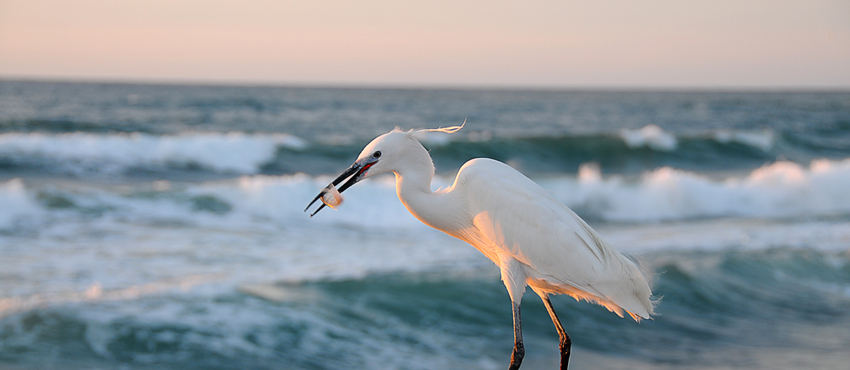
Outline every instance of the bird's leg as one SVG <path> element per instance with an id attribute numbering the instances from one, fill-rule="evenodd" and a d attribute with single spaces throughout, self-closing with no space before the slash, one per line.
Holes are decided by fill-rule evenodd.
<path id="1" fill-rule="evenodd" d="M 542 294 L 541 297 L 548 312 L 554 324 L 559 335 L 559 345 L 561 356 L 561 363 L 560 370 L 567 370 L 570 355 L 571 345 L 571 339 L 561 324 L 554 310 L 550 300 L 547 294 Z"/>
<path id="2" fill-rule="evenodd" d="M 524 347 L 522 339 L 520 309 L 520 302 L 513 302 L 513 315 L 514 335 L 515 343 L 512 354 L 509 370 L 516 370 L 520 367 L 524 354 Z"/>

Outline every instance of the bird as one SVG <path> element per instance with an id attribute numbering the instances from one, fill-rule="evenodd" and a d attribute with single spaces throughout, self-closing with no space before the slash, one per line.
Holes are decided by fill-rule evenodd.
<path id="1" fill-rule="evenodd" d="M 574 212 L 535 182 L 505 163 L 489 158 L 472 158 L 460 168 L 452 185 L 436 191 L 430 190 L 435 168 L 429 153 L 416 137 L 428 132 L 455 133 L 466 125 L 462 125 L 435 129 L 403 130 L 397 128 L 372 140 L 361 152 L 353 164 L 335 179 L 310 202 L 305 212 L 320 198 L 323 202 L 309 217 L 314 217 L 326 204 L 335 206 L 342 202 L 339 194 L 361 180 L 386 172 L 394 172 L 398 198 L 412 215 L 425 224 L 472 245 L 498 266 L 512 304 L 514 345 L 509 366 L 510 370 L 519 369 L 525 353 L 522 337 L 520 303 L 526 288 L 530 287 L 542 300 L 559 336 L 560 369 L 568 369 L 572 340 L 562 325 L 551 303 L 550 295 L 563 294 L 600 305 L 623 318 L 625 313 L 636 321 L 652 318 L 655 304 L 647 276 L 636 263 L 613 248 L 593 229 Z"/>

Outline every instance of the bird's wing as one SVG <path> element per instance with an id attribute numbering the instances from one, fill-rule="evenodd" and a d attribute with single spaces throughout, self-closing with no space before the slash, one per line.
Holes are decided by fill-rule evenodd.
<path id="1" fill-rule="evenodd" d="M 612 248 L 585 222 L 540 186 L 509 166 L 497 161 L 481 159 L 476 159 L 465 165 L 457 177 L 467 194 L 468 208 L 475 214 L 473 224 L 491 244 L 523 264 L 529 277 L 547 285 L 535 287 L 540 290 L 567 294 L 599 303 L 620 314 L 620 307 L 643 318 L 648 318 L 652 312 L 651 291 L 643 274 L 633 262 Z"/>

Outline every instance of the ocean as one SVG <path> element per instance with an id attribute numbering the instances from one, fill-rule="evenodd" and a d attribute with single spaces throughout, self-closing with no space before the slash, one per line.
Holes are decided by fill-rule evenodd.
<path id="1" fill-rule="evenodd" d="M 468 123 L 458 134 L 432 134 L 423 139 L 438 169 L 433 188 L 450 185 L 458 168 L 472 157 L 498 158 L 528 175 L 583 217 L 617 249 L 635 258 L 652 276 L 658 316 L 638 323 L 591 304 L 560 295 L 552 301 L 574 343 L 571 369 L 845 369 L 850 359 L 850 92 L 532 91 L 203 86 L 28 82 L 0 80 L 0 369 L 506 369 L 513 344 L 510 300 L 494 265 L 471 246 L 421 224 L 397 201 L 392 174 L 369 179 L 348 190 L 344 205 L 309 218 L 303 208 L 334 176 L 349 166 L 369 140 L 392 129 L 433 128 Z M 557 335 L 541 301 L 529 291 L 522 306 L 526 355 L 522 369 L 555 369 L 558 362 Z"/>

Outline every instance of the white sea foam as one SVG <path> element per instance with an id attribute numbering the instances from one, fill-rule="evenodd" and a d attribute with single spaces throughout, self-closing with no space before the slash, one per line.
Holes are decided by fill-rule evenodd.
<path id="1" fill-rule="evenodd" d="M 74 161 L 84 163 L 92 163 L 101 168 L 112 166 L 116 169 L 141 165 L 166 165 L 171 164 L 186 165 L 193 164 L 219 171 L 233 171 L 239 173 L 256 173 L 261 164 L 272 158 L 278 145 L 303 150 L 307 145 L 304 140 L 288 134 L 248 134 L 240 132 L 224 133 L 190 133 L 168 136 L 157 136 L 139 133 L 125 134 L 103 134 L 81 133 L 55 134 L 31 133 L 10 133 L 0 134 L 0 155 L 11 156 L 38 157 L 61 162 Z"/>
<path id="2" fill-rule="evenodd" d="M 680 140 L 690 138 L 708 138 L 723 144 L 734 143 L 741 144 L 759 149 L 763 151 L 769 151 L 774 147 L 775 141 L 775 136 L 774 132 L 770 130 L 752 131 L 743 131 L 739 130 L 723 129 L 700 134 L 683 135 L 678 137 L 665 131 L 658 126 L 651 124 L 635 130 L 629 129 L 623 129 L 619 131 L 619 136 L 628 147 L 633 148 L 647 147 L 659 151 L 673 151 L 678 148 Z"/>
<path id="3" fill-rule="evenodd" d="M 666 167 L 646 173 L 632 181 L 619 176 L 603 177 L 600 168 L 590 165 L 582 166 L 577 177 L 562 177 L 538 179 L 539 183 L 564 203 L 589 218 L 621 222 L 653 222 L 704 218 L 737 217 L 775 218 L 850 215 L 850 193 L 846 190 L 850 181 L 850 159 L 835 161 L 823 159 L 804 166 L 791 162 L 778 162 L 764 166 L 744 175 L 717 179 L 701 174 Z M 206 222 L 260 219 L 303 222 L 308 219 L 303 207 L 332 179 L 323 175 L 316 178 L 303 174 L 278 176 L 255 175 L 220 181 L 175 187 L 166 181 L 158 181 L 138 191 L 145 192 L 154 191 L 156 195 L 135 196 L 99 190 L 63 194 L 78 208 L 108 210 L 106 214 L 118 214 L 127 219 L 138 217 L 153 219 L 185 220 L 192 223 Z M 383 175 L 362 182 L 345 193 L 346 201 L 338 210 L 326 209 L 309 222 L 330 225 L 353 225 L 378 228 L 409 228 L 420 224 L 399 202 L 395 193 L 394 177 Z M 23 181 L 17 179 L 0 184 L 0 203 L 5 211 L 0 216 L 0 228 L 11 225 L 19 218 L 50 214 L 43 200 L 38 200 L 34 190 L 28 190 Z M 437 177 L 432 187 L 436 189 L 450 184 L 453 179 Z M 216 204 L 204 206 L 205 198 Z"/>
<path id="4" fill-rule="evenodd" d="M 11 228 L 15 223 L 27 218 L 40 216 L 43 211 L 35 201 L 32 195 L 27 190 L 24 182 L 19 177 L 5 182 L 0 183 L 0 230 Z"/>
<path id="5" fill-rule="evenodd" d="M 332 178 L 300 174 L 283 176 L 258 175 L 198 184 L 172 184 L 163 182 L 134 189 L 96 185 L 72 189 L 14 180 L 0 184 L 0 205 L 4 210 L 0 227 L 0 244 L 4 249 L 3 273 L 12 280 L 42 271 L 24 284 L 0 284 L 0 297 L 23 297 L 24 301 L 4 301 L 0 311 L 12 312 L 59 303 L 104 299 L 134 299 L 127 287 L 158 281 L 181 281 L 182 277 L 209 274 L 216 277 L 213 290 L 232 289 L 247 284 L 359 278 L 372 273 L 431 271 L 447 267 L 454 271 L 497 271 L 477 250 L 426 226 L 411 216 L 397 199 L 392 175 L 368 179 L 346 191 L 346 202 L 337 210 L 326 209 L 310 219 L 303 208 Z M 850 201 L 844 187 L 850 178 L 850 159 L 841 161 L 820 160 L 804 167 L 782 161 L 741 176 L 718 180 L 674 169 L 659 169 L 631 182 L 619 177 L 605 177 L 595 166 L 584 166 L 576 178 L 537 179 L 546 188 L 584 217 L 619 249 L 630 254 L 666 250 L 792 247 L 842 251 L 850 240 L 850 226 L 843 217 L 820 218 L 808 216 L 850 215 Z M 50 208 L 39 195 L 48 192 L 64 197 L 73 207 Z M 44 297 L 36 294 L 45 284 L 60 292 L 77 292 L 70 296 Z M 450 178 L 437 178 L 433 188 L 449 185 Z M 13 232 L 23 226 L 31 229 L 27 234 Z M 626 225 L 600 222 L 601 220 L 630 222 Z"/>
<path id="6" fill-rule="evenodd" d="M 603 179 L 598 169 L 588 165 L 580 170 L 577 182 L 561 180 L 549 181 L 545 184 L 566 204 L 603 219 L 616 221 L 647 222 L 712 217 L 765 217 L 772 218 L 810 216 L 841 215 L 850 214 L 850 193 L 846 190 L 850 181 L 850 158 L 841 161 L 819 160 L 812 162 L 808 168 L 792 162 L 779 162 L 761 167 L 742 177 L 730 177 L 723 180 L 715 180 L 703 175 L 667 167 L 646 173 L 636 182 L 628 182 L 618 176 Z"/>
<path id="7" fill-rule="evenodd" d="M 624 129 L 619 132 L 620 136 L 627 146 L 631 148 L 648 147 L 656 150 L 665 151 L 672 151 L 676 149 L 678 144 L 676 137 L 662 130 L 659 126 L 651 124 L 637 130 Z"/>
<path id="8" fill-rule="evenodd" d="M 772 130 L 752 131 L 719 130 L 713 133 L 713 136 L 715 140 L 721 143 L 728 143 L 733 142 L 758 148 L 764 151 L 768 151 L 773 148 L 775 140 L 775 136 Z"/>
<path id="9" fill-rule="evenodd" d="M 120 289 L 104 290 L 101 284 L 96 282 L 82 291 L 55 292 L 34 294 L 26 296 L 0 297 L 0 318 L 19 312 L 62 304 L 87 301 L 88 302 L 124 300 L 136 299 L 140 297 L 160 293 L 164 291 L 176 289 L 186 291 L 196 285 L 212 282 L 221 278 L 213 275 L 193 275 L 165 281 L 159 281 Z"/>
<path id="10" fill-rule="evenodd" d="M 850 244 L 850 222 L 835 220 L 812 220 L 778 221 L 771 222 L 760 219 L 725 218 L 688 221 L 630 225 L 618 224 L 597 225 L 596 230 L 621 252 L 634 254 L 670 250 L 722 250 L 732 248 L 746 250 L 762 250 L 770 248 L 810 248 L 825 251 L 847 251 Z"/>
<path id="11" fill-rule="evenodd" d="M 48 134 L 37 133 L 0 133 L 0 160 L 25 166 L 45 164 L 72 174 L 115 174 L 132 168 L 175 168 L 198 167 L 211 171 L 242 174 L 255 174 L 261 171 L 263 165 L 275 161 L 276 150 L 281 147 L 296 150 L 305 150 L 310 145 L 304 140 L 292 135 L 282 133 L 268 134 L 249 134 L 241 132 L 219 133 L 186 133 L 160 136 L 141 133 L 81 133 Z M 656 125 L 649 125 L 637 130 L 620 130 L 619 137 L 631 148 L 647 147 L 659 151 L 675 151 L 688 136 L 678 137 L 666 132 Z M 713 140 L 722 143 L 737 143 L 769 151 L 774 145 L 774 135 L 771 130 L 753 131 L 720 130 L 699 135 L 695 138 Z M 486 141 L 492 138 L 488 132 L 471 131 L 465 135 L 436 132 L 424 132 L 417 134 L 426 146 L 433 147 L 445 146 L 457 141 Z"/>
<path id="12" fill-rule="evenodd" d="M 38 260 L 52 267 L 38 278 L 66 291 L 83 291 L 93 282 L 69 278 L 81 274 L 102 283 L 104 292 L 151 280 L 174 279 L 187 274 L 223 274 L 224 282 L 237 284 L 359 277 L 377 271 L 420 271 L 442 265 L 488 263 L 477 251 L 422 224 L 407 212 L 397 198 L 392 175 L 369 178 L 346 192 L 346 201 L 338 210 L 326 209 L 310 219 L 303 208 L 332 178 L 299 174 L 282 176 L 257 175 L 198 184 L 172 184 L 162 181 L 133 189 L 96 185 L 71 189 L 13 180 L 0 184 L 0 237 L 10 262 L 2 266 L 7 276 L 26 276 Z M 713 179 L 699 174 L 667 168 L 649 172 L 636 180 L 604 176 L 594 165 L 583 166 L 577 177 L 538 179 L 542 186 L 590 221 L 617 245 L 632 253 L 669 248 L 697 249 L 735 247 L 766 248 L 774 246 L 816 247 L 833 250 L 847 247 L 850 229 L 842 217 L 850 214 L 850 196 L 845 188 L 850 181 L 850 159 L 839 161 L 819 160 L 806 167 L 787 162 L 774 163 L 741 176 Z M 29 293 L 27 286 L 11 285 L 0 288 L 5 297 Z M 71 206 L 52 207 L 44 199 L 45 192 L 63 197 Z M 450 184 L 450 178 L 436 178 L 433 189 Z M 21 244 L 14 235 L 38 236 Z M 27 258 L 30 252 L 51 257 L 46 260 Z M 634 223 L 614 227 L 599 220 Z"/>

